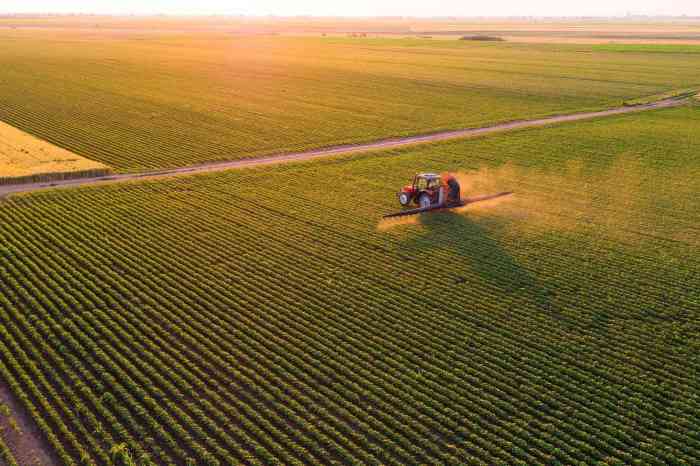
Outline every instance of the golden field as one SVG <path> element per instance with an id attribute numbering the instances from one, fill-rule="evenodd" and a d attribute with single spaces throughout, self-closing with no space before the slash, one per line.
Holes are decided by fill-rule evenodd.
<path id="1" fill-rule="evenodd" d="M 0 121 L 0 183 L 46 179 L 47 177 L 61 178 L 82 173 L 98 174 L 106 171 L 107 167 L 100 163 L 80 156 L 30 135 Z"/>

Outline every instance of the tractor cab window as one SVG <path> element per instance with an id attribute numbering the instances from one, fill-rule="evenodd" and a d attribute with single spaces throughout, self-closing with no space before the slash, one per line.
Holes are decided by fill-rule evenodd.
<path id="1" fill-rule="evenodd" d="M 415 186 L 417 190 L 424 190 L 428 188 L 428 181 L 426 178 L 422 177 L 417 177 L 415 182 Z"/>
<path id="2" fill-rule="evenodd" d="M 428 189 L 438 189 L 440 186 L 440 179 L 438 178 L 433 178 L 428 181 Z"/>

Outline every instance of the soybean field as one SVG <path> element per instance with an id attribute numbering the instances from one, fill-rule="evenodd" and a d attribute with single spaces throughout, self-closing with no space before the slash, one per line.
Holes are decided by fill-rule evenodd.
<path id="1" fill-rule="evenodd" d="M 688 106 L 477 139 L 258 169 L 13 196 L 0 206 L 0 376 L 12 386 L 64 464 L 110 464 L 128 459 L 140 465 L 317 464 L 697 464 L 700 460 L 700 277 L 698 273 L 700 160 L 700 107 Z M 398 209 L 393 193 L 420 168 L 455 171 L 466 195 L 511 190 L 515 195 L 494 202 L 394 223 L 380 222 L 381 215 Z"/>
<path id="2" fill-rule="evenodd" d="M 76 154 L 122 171 L 168 168 L 237 159 L 451 129 L 482 126 L 498 122 L 619 106 L 627 100 L 699 86 L 700 54 L 684 53 L 686 49 L 631 49 L 631 53 L 618 53 L 619 48 L 574 44 L 475 43 L 466 41 L 376 37 L 368 38 L 234 34 L 219 28 L 201 31 L 152 30 L 144 23 L 138 29 L 123 31 L 61 27 L 43 29 L 40 24 L 23 29 L 0 28 L 4 48 L 0 48 L 0 120 Z M 165 27 L 154 20 L 153 28 Z"/>

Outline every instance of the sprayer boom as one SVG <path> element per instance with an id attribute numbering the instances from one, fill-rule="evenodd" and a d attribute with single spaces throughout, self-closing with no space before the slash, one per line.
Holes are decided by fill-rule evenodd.
<path id="1" fill-rule="evenodd" d="M 414 215 L 439 210 L 447 210 L 466 206 L 474 203 L 481 202 L 511 195 L 513 192 L 502 192 L 496 194 L 472 197 L 463 199 L 459 201 L 433 205 L 425 207 L 410 209 L 382 216 L 386 219 Z"/>
<path id="2" fill-rule="evenodd" d="M 418 208 L 410 209 L 394 213 L 388 214 L 383 216 L 383 218 L 391 218 L 407 216 L 414 215 L 431 211 L 438 210 L 442 210 L 455 208 L 464 206 L 464 203 L 459 202 L 459 203 L 450 204 L 450 205 L 445 204 L 441 205 L 435 205 L 427 207 Z"/>

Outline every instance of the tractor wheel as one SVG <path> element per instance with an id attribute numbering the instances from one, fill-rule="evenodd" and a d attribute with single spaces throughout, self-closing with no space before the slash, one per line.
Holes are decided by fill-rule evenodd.
<path id="1" fill-rule="evenodd" d="M 403 206 L 408 206 L 411 200 L 410 196 L 407 193 L 403 192 L 399 194 L 399 203 Z"/>
<path id="2" fill-rule="evenodd" d="M 419 204 L 420 208 L 426 208 L 431 206 L 431 200 L 429 195 L 424 193 L 419 198 Z"/>

